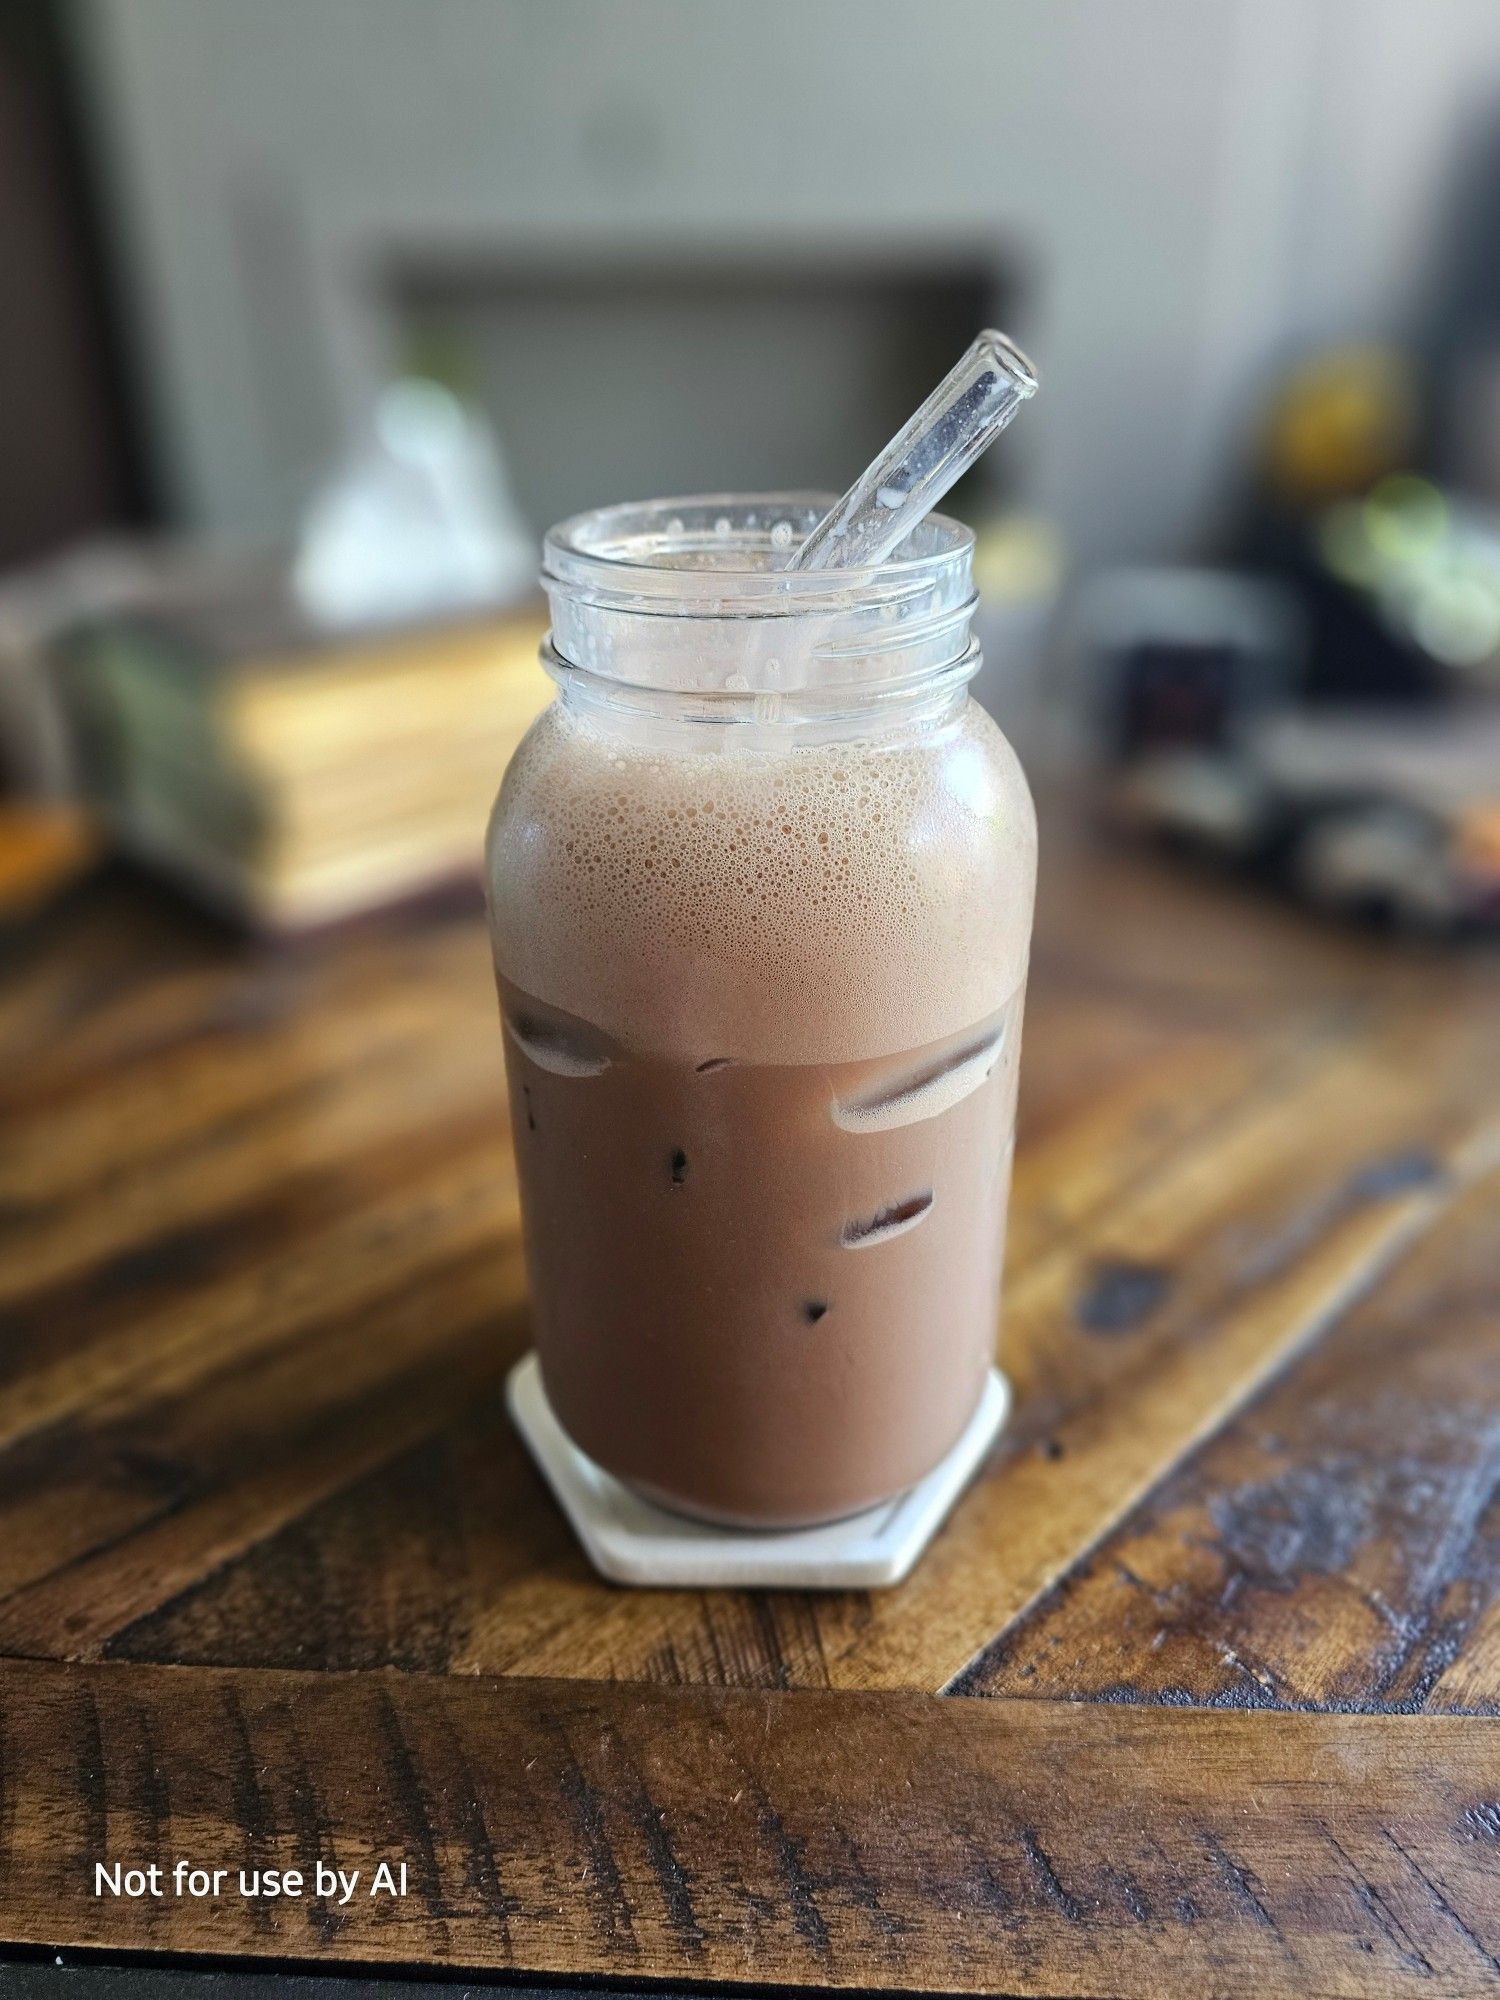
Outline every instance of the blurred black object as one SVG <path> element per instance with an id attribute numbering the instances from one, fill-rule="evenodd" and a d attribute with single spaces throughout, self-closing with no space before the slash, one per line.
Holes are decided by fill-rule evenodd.
<path id="1" fill-rule="evenodd" d="M 1365 602 L 1357 577 L 1342 581 L 1340 567 L 1363 562 L 1368 545 L 1380 565 L 1401 567 L 1395 540 L 1382 550 L 1383 517 L 1379 506 L 1367 520 L 1325 515 L 1322 554 L 1333 589 L 1348 592 L 1352 632 L 1358 618 L 1385 622 L 1390 654 L 1421 655 L 1450 698 L 1442 702 L 1359 700 L 1311 699 L 1305 649 L 1325 632 L 1290 578 L 1279 581 L 1186 569 L 1123 572 L 1097 580 L 1080 603 L 1080 637 L 1109 798 L 1121 822 L 1211 855 L 1256 868 L 1318 905 L 1432 931 L 1500 924 L 1500 693 L 1484 694 L 1463 651 L 1486 647 L 1487 590 L 1458 562 L 1448 583 L 1428 552 L 1410 558 L 1420 579 L 1397 597 L 1384 571 Z"/>
<path id="2" fill-rule="evenodd" d="M 1111 800 L 1126 823 L 1261 870 L 1319 906 L 1380 916 L 1410 927 L 1448 930 L 1500 924 L 1500 508 L 1422 470 L 1422 386 L 1413 356 L 1366 345 L 1318 354 L 1279 382 L 1262 423 L 1249 497 L 1231 548 L 1236 569 L 1126 572 L 1096 580 L 1082 599 L 1082 643 Z"/>
<path id="3" fill-rule="evenodd" d="M 1276 707 L 1291 697 L 1304 643 L 1294 603 L 1285 589 L 1233 572 L 1172 568 L 1117 571 L 1095 580 L 1082 595 L 1079 617 L 1098 731 L 1108 759 L 1116 766 L 1157 751 L 1224 746 L 1247 718 Z"/>
<path id="4" fill-rule="evenodd" d="M 1429 932 L 1500 926 L 1500 712 L 1456 726 L 1446 714 L 1413 728 L 1386 715 L 1286 712 L 1243 727 L 1219 746 L 1154 750 L 1119 766 L 1110 780 L 1110 799 L 1121 822 L 1209 856 L 1254 867 L 1319 907 Z"/>
<path id="5" fill-rule="evenodd" d="M 1308 704 L 1429 704 L 1463 696 L 1474 684 L 1500 685 L 1500 513 L 1423 469 L 1420 412 L 1424 398 L 1414 357 L 1397 349 L 1362 346 L 1333 349 L 1304 362 L 1275 387 L 1260 431 L 1254 483 L 1233 547 L 1233 560 L 1280 581 L 1296 600 L 1307 641 L 1297 695 Z"/>
<path id="6" fill-rule="evenodd" d="M 104 216 L 90 157 L 87 109 L 75 44 L 75 10 L 54 0 L 7 0 L 0 7 L 0 266 L 7 274 L 0 316 L 0 405 L 7 414 L 4 452 L 0 452 L 0 567 L 36 560 L 84 534 L 154 519 L 160 511 L 140 403 L 131 378 L 122 310 L 105 248 Z"/>

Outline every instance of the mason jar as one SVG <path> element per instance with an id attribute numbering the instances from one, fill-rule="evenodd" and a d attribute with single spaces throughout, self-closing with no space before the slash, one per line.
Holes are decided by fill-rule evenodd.
<path id="1" fill-rule="evenodd" d="M 544 575 L 553 622 L 542 656 L 559 694 L 524 740 L 505 776 L 487 834 L 487 877 L 537 1355 L 552 1411 L 583 1454 L 658 1504 L 714 1522 L 769 1528 L 836 1520 L 904 1491 L 942 1460 L 973 1416 L 994 1356 L 1036 849 L 1034 810 L 1013 750 L 967 691 L 980 660 L 972 638 L 971 532 L 934 514 L 889 562 L 861 571 L 792 572 L 786 559 L 830 503 L 821 495 L 655 501 L 580 515 L 546 537 Z"/>

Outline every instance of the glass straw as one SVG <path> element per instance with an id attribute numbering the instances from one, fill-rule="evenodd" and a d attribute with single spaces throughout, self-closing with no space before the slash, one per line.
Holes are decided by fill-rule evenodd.
<path id="1" fill-rule="evenodd" d="M 792 570 L 824 570 L 873 566 L 885 561 L 999 434 L 1038 387 L 1035 372 L 1022 352 L 1001 332 L 986 330 L 874 461 L 803 541 L 787 565 Z"/>

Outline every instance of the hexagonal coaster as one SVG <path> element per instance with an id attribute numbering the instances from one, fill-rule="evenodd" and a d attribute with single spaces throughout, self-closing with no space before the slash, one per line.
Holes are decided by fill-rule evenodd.
<path id="1" fill-rule="evenodd" d="M 512 1419 L 594 1566 L 608 1580 L 633 1586 L 825 1589 L 886 1587 L 905 1577 L 938 1529 L 998 1433 L 1011 1404 L 1008 1381 L 992 1368 L 972 1420 L 945 1459 L 906 1493 L 843 1521 L 800 1530 L 759 1531 L 718 1527 L 675 1515 L 639 1497 L 583 1454 L 562 1429 L 550 1407 L 535 1354 L 529 1354 L 509 1373 L 507 1399 Z"/>

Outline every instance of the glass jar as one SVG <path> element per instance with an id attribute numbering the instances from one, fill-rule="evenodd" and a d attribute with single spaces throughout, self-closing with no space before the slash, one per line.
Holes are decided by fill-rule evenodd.
<path id="1" fill-rule="evenodd" d="M 553 623 L 542 657 L 559 690 L 506 771 L 488 833 L 487 873 L 538 1356 L 549 1401 L 568 1435 L 595 1462 L 662 1505 L 720 1523 L 777 1527 L 835 1519 L 900 1493 L 940 1461 L 973 1415 L 993 1356 L 1035 868 L 1034 809 L 1010 745 L 966 691 L 980 659 L 970 636 L 972 535 L 932 515 L 889 563 L 865 571 L 789 573 L 785 559 L 829 503 L 817 495 L 654 502 L 578 516 L 547 537 L 544 574 Z"/>

